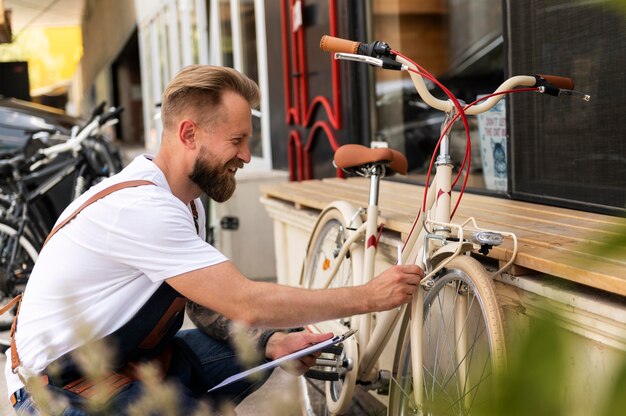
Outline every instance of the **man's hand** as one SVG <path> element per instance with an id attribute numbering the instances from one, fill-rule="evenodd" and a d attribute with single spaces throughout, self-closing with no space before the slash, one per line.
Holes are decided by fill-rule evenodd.
<path id="1" fill-rule="evenodd" d="M 306 331 L 300 331 L 287 334 L 278 332 L 272 335 L 268 341 L 265 354 L 267 358 L 274 360 L 290 353 L 297 351 L 328 339 L 332 337 L 333 333 L 316 334 Z M 295 375 L 300 375 L 306 372 L 309 368 L 315 364 L 315 360 L 320 355 L 320 351 L 316 353 L 302 357 L 297 360 L 291 361 L 280 367 Z"/>
<path id="2" fill-rule="evenodd" d="M 423 271 L 419 266 L 410 264 L 391 267 L 369 282 L 365 287 L 367 290 L 367 301 L 371 311 L 382 311 L 391 309 L 411 301 L 413 294 L 417 291 L 419 283 L 424 275 Z"/>

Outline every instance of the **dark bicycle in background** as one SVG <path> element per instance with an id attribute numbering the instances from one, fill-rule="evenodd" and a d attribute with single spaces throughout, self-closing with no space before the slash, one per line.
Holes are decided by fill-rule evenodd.
<path id="1" fill-rule="evenodd" d="M 121 170 L 122 164 L 117 151 L 102 132 L 107 126 L 116 123 L 122 108 L 112 108 L 105 111 L 104 103 L 95 108 L 89 120 L 81 126 L 77 125 L 68 130 L 43 128 L 36 131 L 29 131 L 30 135 L 20 147 L 0 153 L 0 292 L 5 296 L 15 296 L 23 291 L 39 251 L 62 210 L 73 200 L 92 186 Z"/>

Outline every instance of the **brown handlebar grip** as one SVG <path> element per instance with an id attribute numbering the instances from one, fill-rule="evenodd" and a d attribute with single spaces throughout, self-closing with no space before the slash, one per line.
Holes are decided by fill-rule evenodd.
<path id="1" fill-rule="evenodd" d="M 361 44 L 360 42 L 353 41 L 345 39 L 334 37 L 327 35 L 323 35 L 320 41 L 320 49 L 327 52 L 341 52 L 354 54 L 358 54 L 358 49 Z"/>
<path id="2" fill-rule="evenodd" d="M 539 76 L 552 85 L 560 89 L 573 90 L 574 88 L 574 81 L 570 78 L 558 76 L 551 75 L 547 75 L 539 74 Z"/>

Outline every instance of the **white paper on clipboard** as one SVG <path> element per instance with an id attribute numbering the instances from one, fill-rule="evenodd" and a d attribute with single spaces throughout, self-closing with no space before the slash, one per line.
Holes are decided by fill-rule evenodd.
<path id="1" fill-rule="evenodd" d="M 296 359 L 313 353 L 321 350 L 329 346 L 338 344 L 354 334 L 357 330 L 351 330 L 343 334 L 335 336 L 329 339 L 289 354 L 234 375 L 226 379 L 219 384 L 208 390 L 207 393 L 209 393 L 232 383 L 250 376 L 251 375 L 261 371 L 272 369 L 288 361 Z"/>

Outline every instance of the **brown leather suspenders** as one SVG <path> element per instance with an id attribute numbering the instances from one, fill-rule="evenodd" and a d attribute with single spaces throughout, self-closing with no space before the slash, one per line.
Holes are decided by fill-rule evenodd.
<path id="1" fill-rule="evenodd" d="M 126 188 L 147 185 L 154 185 L 153 182 L 146 180 L 132 180 L 130 181 L 120 182 L 102 190 L 95 194 L 86 201 L 64 220 L 54 227 L 46 239 L 43 245 L 47 243 L 53 235 L 69 222 L 85 208 L 95 202 L 118 190 Z M 12 300 L 4 307 L 0 311 L 0 315 L 13 307 L 17 302 L 18 308 L 12 323 L 10 334 L 11 338 L 11 353 L 12 369 L 15 374 L 20 362 L 16 347 L 15 339 L 14 335 L 18 318 L 20 303 L 22 295 L 20 294 Z"/>

